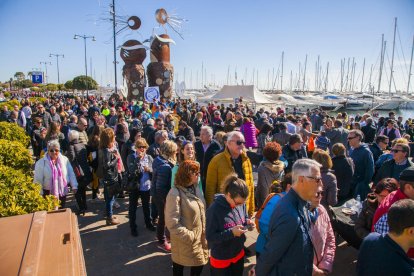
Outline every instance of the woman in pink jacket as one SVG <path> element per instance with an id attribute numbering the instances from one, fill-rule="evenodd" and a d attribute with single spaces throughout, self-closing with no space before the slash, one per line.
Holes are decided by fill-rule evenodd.
<path id="1" fill-rule="evenodd" d="M 256 136 L 258 132 L 258 131 L 255 126 L 251 119 L 247 117 L 246 116 L 243 120 L 243 123 L 240 129 L 240 132 L 244 135 L 246 144 L 245 143 L 246 148 L 257 148 L 258 146 L 258 144 Z"/>
<path id="2" fill-rule="evenodd" d="M 323 191 L 322 186 L 320 186 L 317 193 L 313 199 L 312 198 L 309 214 L 311 221 L 311 225 L 310 234 L 313 245 L 315 250 L 313 266 L 313 275 L 326 275 L 332 272 L 336 246 L 334 233 L 332 228 L 328 214 L 326 210 L 320 203 L 322 197 Z"/>

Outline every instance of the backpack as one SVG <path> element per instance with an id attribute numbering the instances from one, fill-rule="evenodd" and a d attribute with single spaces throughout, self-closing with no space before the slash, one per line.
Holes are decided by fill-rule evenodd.
<path id="1" fill-rule="evenodd" d="M 264 202 L 257 212 L 255 218 L 256 230 L 257 228 L 258 233 L 262 232 L 260 230 L 259 221 L 262 215 L 263 210 L 265 209 L 267 204 L 270 200 L 272 198 L 277 195 L 279 195 L 281 198 L 285 195 L 281 193 L 270 193 L 266 198 Z"/>

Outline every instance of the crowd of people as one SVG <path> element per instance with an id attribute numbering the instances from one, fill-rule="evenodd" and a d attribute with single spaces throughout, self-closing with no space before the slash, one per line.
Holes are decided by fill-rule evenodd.
<path id="1" fill-rule="evenodd" d="M 414 270 L 414 167 L 412 160 L 414 133 L 414 121 L 395 118 L 395 112 L 390 112 L 388 117 L 375 118 L 367 114 L 353 117 L 344 112 L 333 116 L 323 111 L 315 110 L 300 114 L 288 114 L 280 107 L 270 112 L 261 109 L 254 112 L 242 99 L 236 104 L 227 106 L 210 103 L 205 106 L 190 100 L 175 99 L 171 101 L 129 102 L 115 94 L 110 99 L 74 97 L 66 94 L 49 95 L 44 102 L 34 102 L 25 97 L 11 112 L 4 106 L 0 114 L 0 120 L 18 124 L 30 134 L 33 153 L 35 159 L 34 182 L 42 186 L 42 195 L 52 195 L 60 199 L 60 207 L 64 209 L 67 194 L 74 193 L 78 207 L 77 214 L 81 216 L 87 212 L 89 200 L 105 202 L 106 225 L 116 225 L 120 223 L 116 216 L 117 198 L 129 197 L 129 223 L 132 236 L 138 236 L 143 225 L 149 231 L 155 231 L 159 248 L 171 253 L 173 275 L 183 275 L 184 267 L 189 267 L 192 275 L 200 275 L 208 262 L 212 275 L 243 275 L 244 257 L 253 253 L 245 246 L 246 232 L 257 228 L 259 234 L 256 244 L 257 265 L 248 272 L 253 275 L 326 275 L 332 272 L 336 248 L 334 230 L 331 225 L 330 206 L 340 206 L 352 198 L 362 199 L 362 208 L 354 228 L 362 243 L 358 259 L 357 271 L 358 275 L 411 275 Z M 144 221 L 136 223 L 137 200 L 141 199 Z M 92 198 L 88 200 L 87 190 L 92 190 Z M 252 172 L 258 172 L 256 182 Z"/>

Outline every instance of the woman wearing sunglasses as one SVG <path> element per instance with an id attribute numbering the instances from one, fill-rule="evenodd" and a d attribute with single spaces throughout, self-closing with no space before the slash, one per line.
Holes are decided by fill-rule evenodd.
<path id="1" fill-rule="evenodd" d="M 66 197 L 68 193 L 68 185 L 71 185 L 73 193 L 77 193 L 78 183 L 72 167 L 67 157 L 60 154 L 60 145 L 58 140 L 51 140 L 47 146 L 47 152 L 44 157 L 37 161 L 35 165 L 34 179 L 34 183 L 39 183 L 42 187 L 42 195 L 52 195 L 60 200 L 60 208 L 65 208 Z"/>
<path id="2" fill-rule="evenodd" d="M 129 222 L 132 236 L 138 236 L 136 220 L 136 212 L 138 204 L 138 199 L 141 198 L 142 206 L 146 228 L 151 231 L 155 231 L 155 228 L 152 222 L 150 214 L 150 192 L 152 173 L 152 168 L 153 158 L 145 152 L 148 148 L 148 144 L 144 138 L 138 138 L 135 143 L 135 152 L 127 156 L 127 164 L 129 176 L 128 179 L 131 182 L 129 186 Z"/>
<path id="3" fill-rule="evenodd" d="M 173 276 L 179 276 L 183 275 L 184 267 L 190 267 L 190 275 L 201 275 L 204 266 L 208 261 L 208 248 L 206 238 L 206 230 L 205 201 L 199 185 L 200 166 L 198 162 L 191 160 L 185 160 L 180 165 L 176 173 L 174 186 L 169 192 L 167 196 L 165 210 L 165 222 L 167 227 L 170 232 L 171 244 L 171 255 L 173 263 Z"/>
<path id="4" fill-rule="evenodd" d="M 311 222 L 310 234 L 314 249 L 313 271 L 312 275 L 326 275 L 332 272 L 332 270 L 335 254 L 336 245 L 335 240 L 335 236 L 331 225 L 329 216 L 325 208 L 320 204 L 324 193 L 321 186 L 319 186 L 315 197 L 311 199 L 309 213 L 309 215 Z"/>

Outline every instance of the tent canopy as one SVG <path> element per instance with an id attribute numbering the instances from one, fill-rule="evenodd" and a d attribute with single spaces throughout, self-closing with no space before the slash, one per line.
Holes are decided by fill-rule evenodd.
<path id="1" fill-rule="evenodd" d="M 235 98 L 243 97 L 243 102 L 266 103 L 270 103 L 275 102 L 271 98 L 266 95 L 258 90 L 254 85 L 224 85 L 220 91 L 210 98 L 211 101 L 229 101 L 233 102 Z"/>

